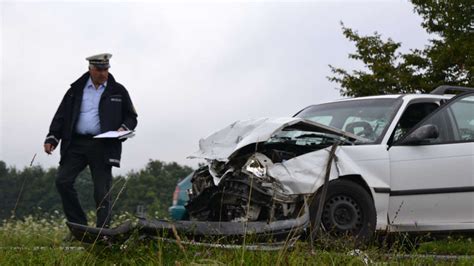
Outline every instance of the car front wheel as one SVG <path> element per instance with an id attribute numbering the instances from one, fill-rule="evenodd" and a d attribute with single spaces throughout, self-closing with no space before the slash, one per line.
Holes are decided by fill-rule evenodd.
<path id="1" fill-rule="evenodd" d="M 328 188 L 321 219 L 321 228 L 325 231 L 334 236 L 340 236 L 347 235 L 355 237 L 359 240 L 365 241 L 371 238 L 375 231 L 376 219 L 376 213 L 374 204 L 372 198 L 366 190 L 354 182 L 348 180 L 338 179 L 330 182 Z M 321 195 L 321 193 L 317 193 L 310 205 L 310 212 L 311 224 L 314 225 Z"/>

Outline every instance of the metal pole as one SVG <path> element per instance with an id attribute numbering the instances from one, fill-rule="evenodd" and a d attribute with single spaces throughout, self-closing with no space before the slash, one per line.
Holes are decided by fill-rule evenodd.
<path id="1" fill-rule="evenodd" d="M 326 198 L 329 180 L 331 170 L 332 162 L 335 156 L 335 152 L 339 144 L 339 142 L 335 142 L 332 146 L 329 155 L 328 161 L 327 161 L 325 177 L 324 182 L 322 186 L 321 192 L 321 196 L 319 200 L 319 203 L 312 232 L 311 233 L 310 242 L 311 240 L 311 247 L 313 254 L 314 252 L 314 240 L 316 237 L 318 233 L 320 226 L 322 217 L 322 213 L 324 205 Z"/>

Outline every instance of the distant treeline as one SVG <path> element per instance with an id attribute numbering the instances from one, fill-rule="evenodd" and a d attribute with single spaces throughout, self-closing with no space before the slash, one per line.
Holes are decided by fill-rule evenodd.
<path id="1" fill-rule="evenodd" d="M 171 205 L 173 192 L 178 181 L 194 170 L 192 168 L 174 163 L 167 163 L 157 160 L 150 160 L 143 170 L 129 172 L 126 176 L 115 176 L 113 181 L 112 198 L 114 203 L 113 212 L 118 213 L 124 212 L 135 213 L 137 206 L 144 206 L 150 216 L 167 217 L 167 208 Z M 21 218 L 28 215 L 35 215 L 47 213 L 52 213 L 56 210 L 63 214 L 60 199 L 55 186 L 56 167 L 45 169 L 39 166 L 26 167 L 20 171 L 14 167 L 7 167 L 6 162 L 0 161 L 0 221 L 12 217 Z M 96 207 L 93 199 L 93 185 L 88 168 L 77 177 L 75 187 L 78 192 L 81 203 L 87 213 Z"/>

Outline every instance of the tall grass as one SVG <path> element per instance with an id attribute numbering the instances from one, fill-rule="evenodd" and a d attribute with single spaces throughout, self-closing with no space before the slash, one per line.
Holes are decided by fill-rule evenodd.
<path id="1" fill-rule="evenodd" d="M 474 265 L 474 259 L 466 257 L 455 260 L 441 260 L 430 257 L 416 257 L 410 258 L 396 257 L 397 254 L 449 254 L 474 255 L 474 245 L 472 239 L 468 237 L 450 237 L 440 240 L 425 242 L 418 242 L 424 240 L 401 235 L 389 242 L 377 241 L 360 250 L 356 250 L 350 238 L 342 238 L 336 239 L 325 236 L 319 237 L 315 244 L 315 252 L 311 252 L 311 247 L 307 241 L 300 240 L 292 248 L 275 251 L 252 251 L 241 248 L 227 249 L 193 245 L 179 244 L 161 240 L 154 240 L 142 241 L 137 234 L 124 244 L 110 247 L 96 245 L 93 249 L 76 241 L 70 242 L 62 241 L 68 233 L 64 219 L 58 212 L 51 215 L 30 216 L 21 220 L 13 219 L 3 221 L 0 231 L 0 265 L 88 265 L 92 264 L 159 265 L 314 265 L 362 265 L 379 262 L 417 264 L 459 263 L 469 265 Z M 131 217 L 128 213 L 114 217 L 115 224 Z M 93 222 L 93 213 L 88 213 Z"/>

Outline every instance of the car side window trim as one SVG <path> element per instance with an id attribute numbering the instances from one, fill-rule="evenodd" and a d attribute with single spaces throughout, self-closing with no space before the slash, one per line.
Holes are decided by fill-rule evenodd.
<path id="1" fill-rule="evenodd" d="M 401 113 L 401 115 L 398 121 L 397 120 L 395 126 L 393 129 L 388 140 L 388 146 L 392 146 L 391 144 L 395 143 L 393 140 L 395 136 L 395 133 L 397 129 L 397 126 L 403 118 L 404 115 L 410 107 L 411 106 L 415 104 L 426 103 L 438 104 L 438 108 L 436 110 L 440 108 L 440 107 L 444 104 L 440 101 L 444 99 L 434 98 L 416 98 L 418 99 L 413 99 L 408 103 L 407 104 L 404 109 Z M 404 135 L 405 137 L 410 131 L 410 130 Z M 412 127 L 412 128 L 418 125 L 418 123 Z M 402 140 L 400 139 L 395 142 Z M 431 113 L 427 115 L 428 117 Z M 423 119 L 419 121 L 420 123 Z M 394 118 L 393 116 L 392 121 Z"/>
<path id="2" fill-rule="evenodd" d="M 417 129 L 427 121 L 440 112 L 444 111 L 460 99 L 471 96 L 474 96 L 474 92 L 467 92 L 458 95 L 454 97 L 447 102 L 439 108 L 429 115 L 416 124 L 413 128 L 406 133 L 404 137 L 399 140 L 390 146 L 413 146 L 409 145 L 401 144 L 411 133 Z M 461 140 L 457 141 L 454 140 L 450 141 L 445 141 L 436 143 L 422 144 L 418 144 L 423 146 L 430 145 L 454 144 L 457 143 L 467 143 L 474 142 L 474 140 Z M 447 129 L 453 131 L 452 124 L 453 117 L 448 117 L 447 125 L 451 128 Z"/>

